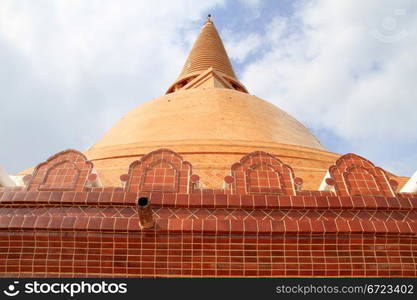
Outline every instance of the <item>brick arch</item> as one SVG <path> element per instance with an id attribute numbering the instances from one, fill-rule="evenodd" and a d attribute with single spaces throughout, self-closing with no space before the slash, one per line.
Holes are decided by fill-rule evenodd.
<path id="1" fill-rule="evenodd" d="M 291 167 L 285 164 L 280 160 L 271 154 L 261 151 L 257 151 L 246 155 L 238 162 L 232 165 L 231 170 L 231 174 L 235 179 L 232 185 L 232 192 L 235 194 L 257 194 L 255 193 L 270 194 L 295 195 L 294 178 L 294 173 Z"/>
<path id="2" fill-rule="evenodd" d="M 192 167 L 190 163 L 183 160 L 179 154 L 169 149 L 162 148 L 147 154 L 140 159 L 131 163 L 129 167 L 128 178 L 126 188 L 128 192 L 151 191 L 171 192 L 182 193 L 189 193 L 191 189 L 190 177 L 192 172 Z"/>
<path id="3" fill-rule="evenodd" d="M 58 163 L 48 169 L 39 187 L 39 190 L 47 190 L 51 188 L 73 190 L 80 175 L 80 171 L 73 162 L 67 160 Z"/>
<path id="4" fill-rule="evenodd" d="M 329 172 L 335 183 L 336 193 L 341 196 L 352 195 L 367 195 L 393 197 L 394 194 L 389 184 L 388 178 L 384 170 L 376 166 L 368 160 L 358 155 L 351 153 L 349 153 L 342 156 L 336 161 L 334 165 L 329 168 Z"/>
<path id="5" fill-rule="evenodd" d="M 93 165 L 84 154 L 76 150 L 69 149 L 58 153 L 52 156 L 46 161 L 38 165 L 34 170 L 31 180 L 28 185 L 28 190 L 33 191 L 37 190 L 42 191 L 66 190 L 71 191 L 82 191 L 85 187 L 89 176 L 92 170 Z"/>

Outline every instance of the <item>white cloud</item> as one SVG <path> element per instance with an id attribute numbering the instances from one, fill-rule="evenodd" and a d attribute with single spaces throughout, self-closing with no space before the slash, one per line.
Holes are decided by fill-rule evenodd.
<path id="1" fill-rule="evenodd" d="M 228 56 L 232 59 L 239 63 L 243 62 L 247 59 L 248 55 L 252 54 L 262 46 L 262 41 L 260 35 L 257 33 L 251 33 L 247 35 L 241 36 L 237 35 L 236 33 L 229 30 L 223 30 L 222 35 L 223 41 L 226 49 L 228 49 Z"/>
<path id="2" fill-rule="evenodd" d="M 417 87 L 415 83 L 417 76 L 417 40 L 416 36 L 417 20 L 417 4 L 414 0 L 404 1 L 340 1 L 325 0 L 321 1 L 301 2 L 297 7 L 295 15 L 285 18 L 276 18 L 267 28 L 263 41 L 269 46 L 263 57 L 247 65 L 243 73 L 242 80 L 251 92 L 274 103 L 317 130 L 324 129 L 331 130 L 337 135 L 351 142 L 352 149 L 360 150 L 371 159 L 375 158 L 392 167 L 395 163 L 379 156 L 376 152 L 384 152 L 387 147 L 404 147 L 417 146 L 417 120 L 416 107 Z M 408 161 L 407 169 L 400 162 L 394 171 L 407 172 L 417 168 L 417 161 Z M 367 141 L 375 143 L 375 147 L 366 147 Z"/>
<path id="3" fill-rule="evenodd" d="M 119 1 L 99 0 L 53 0 L 27 1 L 1 0 L 0 5 L 0 80 L 2 84 L 0 95 L 0 118 L 2 122 L 0 129 L 0 163 L 6 164 L 11 173 L 33 165 L 45 159 L 52 154 L 69 147 L 83 150 L 89 146 L 110 126 L 126 112 L 139 104 L 161 95 L 179 73 L 190 45 L 181 33 L 189 28 L 199 28 L 205 18 L 206 10 L 223 4 L 223 0 L 205 1 L 163 1 L 159 0 L 149 1 L 123 0 Z"/>

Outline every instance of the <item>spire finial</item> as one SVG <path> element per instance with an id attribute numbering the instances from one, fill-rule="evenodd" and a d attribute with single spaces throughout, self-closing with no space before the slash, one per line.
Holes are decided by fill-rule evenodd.
<path id="1" fill-rule="evenodd" d="M 231 88 L 246 92 L 246 90 L 242 84 L 237 79 L 221 39 L 209 14 L 207 20 L 201 28 L 196 40 L 193 45 L 182 70 L 176 81 L 168 89 L 167 93 L 171 93 L 184 87 L 193 80 L 198 78 L 201 79 L 199 76 L 209 72 L 216 73 L 220 81 L 226 78 L 223 83 L 215 83 L 222 85 L 224 82 L 227 88 Z"/>

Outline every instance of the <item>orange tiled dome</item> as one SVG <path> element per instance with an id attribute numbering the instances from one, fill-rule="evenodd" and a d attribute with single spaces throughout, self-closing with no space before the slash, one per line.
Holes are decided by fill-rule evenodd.
<path id="1" fill-rule="evenodd" d="M 154 149 L 165 147 L 180 153 L 184 158 L 192 163 L 195 173 L 200 174 L 203 185 L 210 188 L 221 187 L 223 178 L 227 175 L 231 165 L 244 154 L 257 150 L 265 150 L 290 161 L 293 168 L 302 167 L 312 175 L 320 169 L 317 179 L 312 184 L 316 189 L 327 168 L 337 159 L 338 155 L 327 152 L 306 127 L 283 111 L 269 103 L 256 97 L 230 89 L 218 88 L 207 88 L 205 89 L 193 89 L 176 92 L 150 101 L 131 111 L 120 120 L 86 152 L 87 157 L 93 161 L 105 185 L 117 185 L 120 174 L 125 173 L 130 162 Z"/>

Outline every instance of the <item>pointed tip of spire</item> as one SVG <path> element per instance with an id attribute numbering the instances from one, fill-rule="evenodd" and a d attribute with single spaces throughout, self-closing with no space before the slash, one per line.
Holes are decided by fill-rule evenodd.
<path id="1" fill-rule="evenodd" d="M 209 26 L 203 26 L 191 50 L 186 62 L 180 75 L 181 78 L 188 74 L 196 72 L 203 72 L 211 67 L 231 77 L 235 78 L 235 74 L 221 39 L 212 21 L 211 13 L 209 14 L 204 25 L 211 25 Z"/>
<path id="2" fill-rule="evenodd" d="M 202 27 L 198 36 L 194 43 L 180 74 L 174 85 L 175 85 L 179 82 L 183 83 L 202 74 L 211 68 L 220 74 L 222 74 L 234 82 L 238 82 L 232 66 L 221 39 L 213 22 L 211 14 L 208 13 L 207 20 Z M 172 90 L 172 85 L 168 90 Z M 242 90 L 246 90 L 243 86 Z M 242 84 L 238 83 L 239 87 Z"/>

